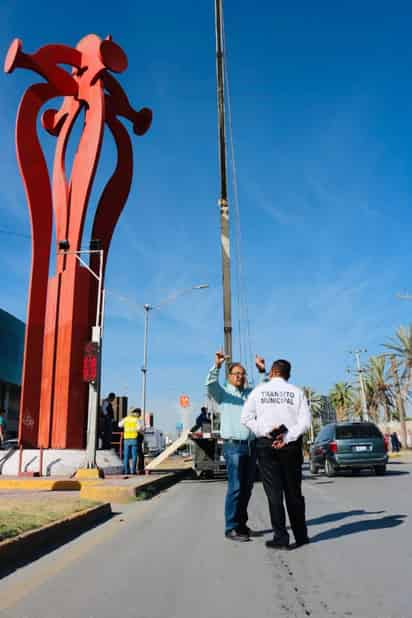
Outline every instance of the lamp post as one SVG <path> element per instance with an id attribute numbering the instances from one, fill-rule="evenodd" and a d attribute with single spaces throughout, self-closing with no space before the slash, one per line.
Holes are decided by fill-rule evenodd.
<path id="1" fill-rule="evenodd" d="M 64 255 L 74 255 L 81 265 L 86 268 L 91 275 L 97 280 L 98 284 L 96 315 L 95 325 L 92 327 L 91 340 L 97 347 L 97 369 L 95 381 L 89 383 L 88 412 L 87 433 L 86 454 L 84 467 L 92 469 L 97 467 L 96 461 L 97 428 L 99 401 L 100 395 L 101 373 L 102 335 L 103 324 L 104 306 L 103 271 L 103 253 L 100 240 L 91 240 L 89 250 L 70 251 L 70 246 L 68 240 L 63 240 L 58 243 L 58 250 Z M 99 257 L 99 268 L 97 273 L 82 259 L 81 255 L 91 255 L 96 253 Z"/>
<path id="2" fill-rule="evenodd" d="M 143 365 L 141 369 L 142 373 L 142 410 L 144 422 L 145 424 L 146 414 L 147 388 L 148 356 L 148 345 L 149 323 L 149 312 L 154 309 L 159 309 L 160 307 L 173 301 L 179 297 L 194 290 L 208 289 L 209 285 L 207 284 L 200 284 L 180 291 L 168 297 L 155 306 L 146 304 L 143 307 L 145 313 L 144 326 L 144 338 L 143 361 Z"/>

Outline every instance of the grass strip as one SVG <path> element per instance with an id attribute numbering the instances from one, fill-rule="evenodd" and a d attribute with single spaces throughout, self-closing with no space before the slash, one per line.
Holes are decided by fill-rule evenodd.
<path id="1" fill-rule="evenodd" d="M 100 504 L 99 502 L 79 499 L 70 499 L 72 500 L 59 501 L 54 503 L 51 501 L 34 502 L 28 503 L 4 504 L 0 506 L 0 541 L 11 538 L 28 531 L 36 529 L 73 514 Z"/>

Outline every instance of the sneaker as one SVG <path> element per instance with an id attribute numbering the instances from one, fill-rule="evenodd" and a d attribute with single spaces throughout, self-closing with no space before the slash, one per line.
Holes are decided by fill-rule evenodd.
<path id="1" fill-rule="evenodd" d="M 245 542 L 249 541 L 249 536 L 243 533 L 241 533 L 233 529 L 225 533 L 225 537 L 231 540 L 241 542 Z"/>
<path id="2" fill-rule="evenodd" d="M 270 540 L 265 542 L 266 547 L 273 549 L 284 550 L 289 550 L 290 548 L 289 541 L 280 541 L 276 539 L 275 539 Z"/>

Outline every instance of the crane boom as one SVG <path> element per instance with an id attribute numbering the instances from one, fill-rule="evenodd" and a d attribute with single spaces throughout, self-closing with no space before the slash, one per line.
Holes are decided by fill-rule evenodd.
<path id="1" fill-rule="evenodd" d="M 220 225 L 222 268 L 223 298 L 224 344 L 224 351 L 226 358 L 226 371 L 232 359 L 232 321 L 231 298 L 231 267 L 230 244 L 229 205 L 228 201 L 227 182 L 226 132 L 225 121 L 225 103 L 224 68 L 223 26 L 222 22 L 223 12 L 223 0 L 215 0 L 216 59 L 217 93 L 218 127 L 218 140 L 220 175 L 220 196 L 218 202 L 220 210 Z"/>

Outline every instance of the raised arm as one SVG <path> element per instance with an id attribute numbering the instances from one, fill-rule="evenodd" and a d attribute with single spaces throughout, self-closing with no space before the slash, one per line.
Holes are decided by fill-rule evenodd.
<path id="1" fill-rule="evenodd" d="M 265 360 L 264 358 L 257 355 L 255 357 L 255 362 L 259 375 L 259 383 L 263 382 L 268 381 L 268 376 L 266 370 L 265 364 Z"/>
<path id="2" fill-rule="evenodd" d="M 213 367 L 209 370 L 206 380 L 207 394 L 217 403 L 222 403 L 225 391 L 219 382 L 219 373 L 220 369 L 224 362 L 225 358 L 223 352 L 217 352 L 215 355 L 215 363 Z"/>

